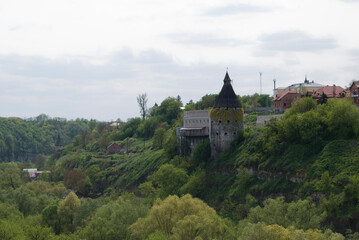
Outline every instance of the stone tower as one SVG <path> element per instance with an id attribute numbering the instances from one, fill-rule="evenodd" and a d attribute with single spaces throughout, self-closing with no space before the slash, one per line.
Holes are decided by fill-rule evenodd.
<path id="1" fill-rule="evenodd" d="M 212 157 L 216 158 L 220 153 L 228 149 L 231 143 L 237 139 L 239 131 L 243 130 L 244 114 L 243 108 L 234 91 L 231 84 L 231 80 L 227 71 L 226 73 L 223 86 L 216 101 L 215 102 L 213 107 L 210 112 L 210 133 L 211 153 Z"/>

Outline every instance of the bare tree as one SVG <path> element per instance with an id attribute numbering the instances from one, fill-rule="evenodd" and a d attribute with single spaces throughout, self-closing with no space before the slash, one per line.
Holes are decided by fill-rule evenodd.
<path id="1" fill-rule="evenodd" d="M 140 108 L 140 113 L 142 117 L 142 118 L 144 121 L 148 110 L 147 107 L 147 103 L 148 99 L 147 97 L 147 93 L 142 93 L 144 94 L 139 94 L 137 98 L 137 101 Z"/>

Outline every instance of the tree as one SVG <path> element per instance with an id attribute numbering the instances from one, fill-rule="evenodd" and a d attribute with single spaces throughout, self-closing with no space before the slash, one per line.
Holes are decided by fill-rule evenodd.
<path id="1" fill-rule="evenodd" d="M 38 203 L 38 199 L 33 192 L 25 187 L 21 186 L 22 187 L 17 188 L 14 192 L 15 203 L 17 204 L 19 210 L 26 216 L 32 213 L 36 210 L 36 206 Z"/>
<path id="2" fill-rule="evenodd" d="M 89 178 L 83 170 L 78 168 L 74 168 L 74 169 L 68 171 L 65 175 L 65 185 L 69 188 L 77 191 L 84 195 L 88 195 L 91 191 L 92 190 L 92 186 L 91 182 Z"/>
<path id="3" fill-rule="evenodd" d="M 163 146 L 164 150 L 168 159 L 172 159 L 177 153 L 177 143 L 176 130 L 177 129 L 173 128 L 168 131 L 168 133 L 169 133 L 165 140 L 164 139 Z"/>
<path id="4" fill-rule="evenodd" d="M 60 201 L 57 210 L 57 215 L 59 219 L 62 232 L 73 232 L 75 229 L 73 224 L 74 216 L 80 204 L 80 200 L 79 199 L 74 192 L 70 192 L 70 193 L 64 200 Z"/>
<path id="5" fill-rule="evenodd" d="M 135 134 L 138 128 L 141 123 L 141 119 L 139 118 L 130 118 L 132 119 L 128 119 L 127 122 L 122 125 L 119 132 L 118 131 L 118 135 L 116 135 L 114 140 L 122 140 L 128 137 L 133 137 Z"/>
<path id="6" fill-rule="evenodd" d="M 158 115 L 165 121 L 169 124 L 171 124 L 173 120 L 177 119 L 181 111 L 182 103 L 178 101 L 178 99 L 177 98 L 169 97 L 167 98 L 161 102 L 161 104 L 155 112 L 154 114 Z"/>
<path id="7" fill-rule="evenodd" d="M 185 240 L 200 239 L 235 239 L 226 221 L 225 221 L 217 215 L 214 209 L 210 207 L 201 200 L 193 197 L 188 194 L 180 198 L 176 196 L 170 196 L 163 201 L 158 199 L 154 204 L 147 217 L 138 219 L 137 222 L 130 226 L 133 239 L 145 239 L 150 235 L 155 234 L 160 237 L 151 239 L 164 239 L 162 235 L 167 235 L 169 239 L 181 239 Z M 157 232 L 161 232 L 162 234 L 156 233 Z"/>
<path id="8" fill-rule="evenodd" d="M 138 136 L 140 137 L 147 138 L 151 138 L 160 123 L 160 121 L 158 117 L 151 117 L 141 122 L 136 131 Z"/>
<path id="9" fill-rule="evenodd" d="M 329 240 L 344 240 L 344 237 L 340 234 L 334 233 L 330 230 L 326 230 L 325 232 L 315 229 L 315 230 L 310 229 L 306 231 L 300 230 L 293 227 L 284 228 L 284 227 L 277 225 L 267 225 L 263 223 L 258 223 L 256 224 L 248 224 L 241 232 L 241 237 L 238 239 L 245 240 L 259 240 L 263 239 L 272 240 L 295 240 L 299 239 L 304 240 L 320 240 L 324 239 Z"/>
<path id="10" fill-rule="evenodd" d="M 101 239 L 105 240 L 120 239 L 130 239 L 130 232 L 128 227 L 136 221 L 139 217 L 143 217 L 147 214 L 149 209 L 147 205 L 143 204 L 142 200 L 132 195 L 124 197 L 122 195 L 117 201 L 113 201 L 98 208 L 95 213 L 91 220 L 82 232 L 81 235 L 84 236 L 84 239 L 93 240 Z"/>
<path id="11" fill-rule="evenodd" d="M 180 168 L 177 168 L 170 164 L 165 164 L 161 166 L 159 170 L 152 175 L 152 179 L 155 184 L 159 187 L 159 193 L 161 197 L 165 197 L 171 194 L 179 194 L 180 190 L 180 189 L 188 180 L 188 176 L 185 170 Z"/>
<path id="12" fill-rule="evenodd" d="M 51 203 L 44 209 L 43 210 L 41 214 L 42 218 L 42 222 L 49 226 L 53 228 L 54 232 L 57 234 L 59 234 L 61 230 L 60 221 L 58 217 L 58 201 L 56 201 Z"/>
<path id="13" fill-rule="evenodd" d="M 21 220 L 23 217 L 22 213 L 18 210 L 15 206 L 8 203 L 0 203 L 0 219 L 4 220 L 8 220 L 17 221 Z"/>
<path id="14" fill-rule="evenodd" d="M 26 239 L 33 240 L 46 240 L 53 239 L 54 235 L 52 230 L 50 227 L 46 227 L 42 226 L 41 222 L 41 218 L 40 214 L 35 216 L 29 216 L 25 219 L 24 223 L 25 234 L 28 238 Z"/>
<path id="15" fill-rule="evenodd" d="M 22 181 L 21 182 L 20 174 L 20 170 L 17 165 L 16 163 L 2 163 L 0 166 L 0 186 L 3 188 L 8 188 L 10 187 L 14 189 L 20 186 Z"/>
<path id="16" fill-rule="evenodd" d="M 351 138 L 359 135 L 358 133 L 359 131 L 359 112 L 355 105 L 351 101 L 350 99 L 330 99 L 327 103 L 322 105 L 318 106 L 318 110 L 323 116 L 323 118 L 328 127 L 328 129 L 332 137 L 341 138 Z"/>
<path id="17" fill-rule="evenodd" d="M 6 220 L 0 220 L 0 239 L 9 240 L 24 240 L 26 239 L 22 229 L 20 226 L 13 222 Z"/>
<path id="18" fill-rule="evenodd" d="M 201 142 L 197 144 L 193 151 L 193 155 L 191 163 L 193 168 L 197 167 L 198 166 L 204 167 L 209 159 L 211 154 L 211 149 L 209 140 L 208 139 L 206 140 Z"/>
<path id="19" fill-rule="evenodd" d="M 142 120 L 145 120 L 147 112 L 147 103 L 148 99 L 147 97 L 147 93 L 142 93 L 144 94 L 139 94 L 137 98 L 137 101 L 140 108 L 140 113 L 142 117 Z"/>
<path id="20" fill-rule="evenodd" d="M 156 129 L 153 137 L 152 147 L 155 149 L 161 149 L 163 144 L 163 142 L 165 138 L 166 130 L 163 128 L 161 127 Z"/>
<path id="21" fill-rule="evenodd" d="M 248 220 L 253 223 L 263 222 L 267 224 L 277 224 L 286 227 L 293 226 L 300 229 L 319 228 L 321 223 L 326 217 L 326 212 L 316 206 L 311 200 L 307 199 L 303 200 L 299 200 L 296 202 L 286 203 L 283 197 L 279 197 L 275 199 L 269 199 L 264 202 L 263 208 L 258 206 L 251 209 L 248 216 Z"/>
<path id="22" fill-rule="evenodd" d="M 316 101 L 314 100 L 310 97 L 304 97 L 306 98 L 301 98 L 295 101 L 292 105 L 292 106 L 288 112 L 289 114 L 287 115 L 297 114 L 297 113 L 301 114 L 316 108 Z"/>

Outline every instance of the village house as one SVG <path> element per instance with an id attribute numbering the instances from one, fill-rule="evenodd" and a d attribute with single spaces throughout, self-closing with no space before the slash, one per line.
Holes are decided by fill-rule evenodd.
<path id="1" fill-rule="evenodd" d="M 23 169 L 23 171 L 28 173 L 28 176 L 32 179 L 36 179 L 38 178 L 40 174 L 45 173 L 52 173 L 49 171 L 38 171 L 37 168 L 34 168 L 30 169 Z"/>
<path id="2" fill-rule="evenodd" d="M 341 98 L 346 97 L 347 91 L 341 87 L 336 85 L 330 86 L 325 86 L 317 83 L 311 82 L 305 77 L 304 83 L 297 84 L 293 84 L 285 88 L 274 88 L 274 92 L 275 94 L 273 100 L 275 112 L 282 112 L 287 109 L 291 108 L 293 102 L 295 102 L 298 98 L 307 97 L 311 97 L 319 103 L 325 102 L 328 98 Z M 359 81 L 353 83 L 350 89 L 351 95 L 355 96 L 354 99 L 359 105 L 359 100 L 358 96 L 359 90 Z"/>
<path id="3" fill-rule="evenodd" d="M 346 92 L 343 88 L 339 86 L 334 85 L 332 86 L 326 86 L 319 89 L 314 92 L 313 92 L 312 96 L 318 103 L 321 99 L 326 98 L 342 98 L 346 96 Z"/>
<path id="4" fill-rule="evenodd" d="M 359 81 L 353 81 L 353 82 L 349 88 L 348 95 L 349 93 L 349 96 L 353 98 L 353 102 L 357 105 L 359 105 Z"/>
<path id="5" fill-rule="evenodd" d="M 106 154 L 116 154 L 120 153 L 122 149 L 117 143 L 114 142 L 110 144 L 107 148 Z"/>
<path id="6" fill-rule="evenodd" d="M 293 90 L 288 89 L 276 95 L 273 100 L 274 104 L 274 109 L 277 111 L 283 111 L 290 108 L 293 102 L 302 97 L 302 94 L 297 92 Z"/>
<path id="7" fill-rule="evenodd" d="M 274 96 L 280 95 L 287 90 L 291 90 L 297 92 L 297 93 L 306 94 L 308 93 L 311 94 L 317 90 L 323 87 L 324 87 L 324 85 L 317 83 L 312 80 L 313 81 L 309 81 L 307 78 L 307 76 L 305 76 L 305 79 L 303 83 L 296 83 L 286 87 L 280 87 L 276 88 L 276 87 L 274 84 L 273 95 Z"/>

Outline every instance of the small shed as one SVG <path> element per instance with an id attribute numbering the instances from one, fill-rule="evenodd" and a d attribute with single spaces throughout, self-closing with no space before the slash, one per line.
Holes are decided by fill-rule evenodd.
<path id="1" fill-rule="evenodd" d="M 28 173 L 28 176 L 32 179 L 36 179 L 38 178 L 40 174 L 44 173 L 48 173 L 48 174 L 52 172 L 48 171 L 38 171 L 37 168 L 32 168 L 34 169 L 23 169 L 23 171 Z"/>
<path id="2" fill-rule="evenodd" d="M 115 142 L 111 143 L 107 148 L 107 150 L 106 154 L 117 154 L 121 152 L 121 147 L 116 143 Z"/>

